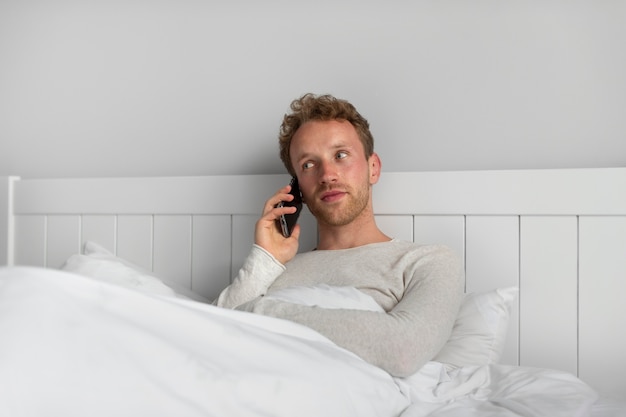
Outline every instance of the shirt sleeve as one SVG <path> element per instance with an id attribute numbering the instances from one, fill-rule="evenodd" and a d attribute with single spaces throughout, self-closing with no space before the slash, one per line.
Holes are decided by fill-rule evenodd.
<path id="1" fill-rule="evenodd" d="M 463 287 L 463 274 L 457 257 L 448 249 L 441 248 L 419 259 L 412 269 L 412 274 L 402 298 L 394 308 L 388 312 L 376 312 L 357 310 L 325 309 L 260 298 L 251 307 L 253 312 L 291 320 L 312 328 L 330 339 L 338 345 L 351 351 L 367 361 L 385 370 L 395 376 L 410 376 L 435 356 L 449 338 L 462 299 Z"/>
<path id="2" fill-rule="evenodd" d="M 231 309 L 248 302 L 265 294 L 273 281 L 287 269 L 268 252 L 259 246 L 255 244 L 252 248 L 242 267 L 230 285 L 220 293 L 219 297 L 212 303 L 218 306 Z"/>

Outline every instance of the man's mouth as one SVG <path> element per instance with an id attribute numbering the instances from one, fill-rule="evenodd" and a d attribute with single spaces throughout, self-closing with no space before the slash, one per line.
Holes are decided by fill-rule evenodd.
<path id="1" fill-rule="evenodd" d="M 346 194 L 344 191 L 336 190 L 330 190 L 332 191 L 328 191 L 321 194 L 321 200 L 328 203 L 333 202 L 334 202 L 340 199 Z"/>

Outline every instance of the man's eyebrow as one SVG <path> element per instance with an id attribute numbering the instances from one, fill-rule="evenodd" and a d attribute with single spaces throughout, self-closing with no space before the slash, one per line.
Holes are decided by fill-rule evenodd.
<path id="1" fill-rule="evenodd" d="M 332 150 L 342 149 L 351 149 L 355 147 L 344 142 L 338 142 L 334 144 L 329 146 Z M 311 157 L 314 154 L 310 152 L 305 152 L 303 153 L 295 156 L 297 161 Z"/>

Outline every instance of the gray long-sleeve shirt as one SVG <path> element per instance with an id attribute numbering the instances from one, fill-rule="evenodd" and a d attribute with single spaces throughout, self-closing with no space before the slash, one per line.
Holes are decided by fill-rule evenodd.
<path id="1" fill-rule="evenodd" d="M 407 376 L 414 373 L 437 354 L 449 337 L 462 299 L 463 289 L 463 273 L 458 257 L 448 247 L 435 245 L 422 245 L 395 240 L 342 250 L 315 251 L 298 254 L 284 266 L 256 244 L 232 284 L 221 293 L 217 301 L 218 306 L 229 308 L 242 308 L 249 311 L 290 320 L 311 327 L 339 345 L 395 376 Z M 348 309 L 327 309 L 289 303 L 262 297 L 272 291 L 295 286 L 311 286 L 324 283 L 331 286 L 352 286 L 369 295 L 384 309 L 385 313 Z"/>

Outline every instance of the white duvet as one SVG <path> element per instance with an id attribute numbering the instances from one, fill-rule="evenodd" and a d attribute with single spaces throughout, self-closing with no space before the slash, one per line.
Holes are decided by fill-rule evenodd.
<path id="1" fill-rule="evenodd" d="M 431 362 L 411 378 L 398 379 L 369 364 L 310 329 L 287 321 L 219 308 L 197 302 L 172 297 L 146 294 L 69 273 L 33 268 L 0 268 L 0 416 L 340 416 L 547 416 L 585 416 L 596 397 L 594 391 L 571 375 L 550 370 L 494 365 L 468 367 L 447 371 L 443 364 Z"/>

